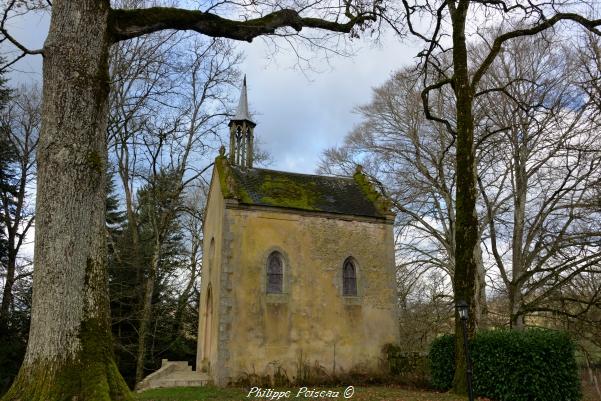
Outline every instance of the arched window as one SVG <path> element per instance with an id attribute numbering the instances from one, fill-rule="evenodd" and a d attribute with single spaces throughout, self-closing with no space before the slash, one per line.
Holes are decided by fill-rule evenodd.
<path id="1" fill-rule="evenodd" d="M 210 357 L 211 351 L 213 319 L 213 303 L 212 288 L 210 282 L 207 287 L 207 294 L 205 307 L 204 314 L 204 330 L 203 334 L 204 338 L 203 347 L 202 351 L 203 359 L 209 359 Z"/>
<path id="2" fill-rule="evenodd" d="M 357 284 L 356 267 L 351 258 L 349 258 L 344 262 L 343 269 L 343 296 L 357 296 Z"/>
<path id="3" fill-rule="evenodd" d="M 275 251 L 269 255 L 267 262 L 267 293 L 283 293 L 283 271 L 284 265 L 282 256 L 279 252 Z"/>
<path id="4" fill-rule="evenodd" d="M 208 272 L 208 276 L 210 279 L 212 269 L 213 269 L 215 257 L 215 242 L 214 238 L 211 238 L 209 251 Z"/>

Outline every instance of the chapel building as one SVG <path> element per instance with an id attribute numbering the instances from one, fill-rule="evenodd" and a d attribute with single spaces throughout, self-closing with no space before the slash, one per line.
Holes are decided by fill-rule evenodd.
<path id="1" fill-rule="evenodd" d="M 284 375 L 291 381 L 301 381 L 310 370 L 319 367 L 330 375 L 355 370 L 366 372 L 381 370 L 383 345 L 399 341 L 393 231 L 394 214 L 390 210 L 390 203 L 375 187 L 359 167 L 353 177 L 337 177 L 302 174 L 253 167 L 254 130 L 256 126 L 248 113 L 246 78 L 243 84 L 237 113 L 230 123 L 229 155 L 223 148 L 215 161 L 205 213 L 203 254 L 204 262 L 201 289 L 197 357 L 197 371 L 206 372 L 216 385 L 226 385 L 249 375 L 269 376 Z"/>

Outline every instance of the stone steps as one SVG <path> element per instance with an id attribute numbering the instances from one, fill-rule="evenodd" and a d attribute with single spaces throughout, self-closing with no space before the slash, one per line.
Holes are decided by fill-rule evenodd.
<path id="1" fill-rule="evenodd" d="M 205 380 L 196 378 L 198 379 L 166 379 L 154 381 L 147 389 L 154 388 L 160 388 L 183 387 L 196 387 L 205 386 L 209 384 L 210 380 Z"/>
<path id="2" fill-rule="evenodd" d="M 163 360 L 161 368 L 155 372 L 149 375 L 136 385 L 136 391 L 141 391 L 154 388 L 185 387 L 192 387 L 203 386 L 211 384 L 211 378 L 205 373 L 193 371 L 186 361 L 171 361 Z"/>

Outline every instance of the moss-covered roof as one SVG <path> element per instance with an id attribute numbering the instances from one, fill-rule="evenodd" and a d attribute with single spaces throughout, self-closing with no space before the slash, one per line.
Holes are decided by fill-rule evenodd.
<path id="1" fill-rule="evenodd" d="M 383 197 L 363 180 L 364 175 L 352 177 L 337 177 L 302 174 L 256 168 L 242 168 L 238 166 L 230 166 L 226 158 L 218 159 L 216 163 L 220 176 L 222 191 L 225 198 L 235 198 L 241 204 L 276 207 L 341 214 L 381 218 L 385 218 L 389 211 L 389 205 L 385 202 Z"/>

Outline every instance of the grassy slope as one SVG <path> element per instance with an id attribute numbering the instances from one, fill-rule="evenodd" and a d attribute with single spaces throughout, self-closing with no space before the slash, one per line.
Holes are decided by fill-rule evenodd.
<path id="1" fill-rule="evenodd" d="M 142 401 L 202 401 L 206 400 L 217 401 L 237 401 L 250 400 L 263 401 L 268 398 L 255 398 L 252 396 L 247 399 L 248 390 L 236 388 L 228 388 L 224 389 L 211 387 L 202 387 L 200 388 L 184 388 L 162 389 L 149 390 L 137 395 L 137 400 Z M 355 389 L 355 393 L 350 400 L 357 401 L 465 401 L 466 398 L 446 393 L 440 393 L 420 391 L 414 391 L 393 387 L 362 387 Z M 302 396 L 295 398 L 296 392 L 299 388 L 291 388 L 291 396 L 288 398 L 281 398 L 281 400 L 327 400 L 331 401 L 340 400 L 345 400 L 343 394 L 344 388 L 323 388 L 321 389 L 340 391 L 339 398 L 306 398 Z"/>

